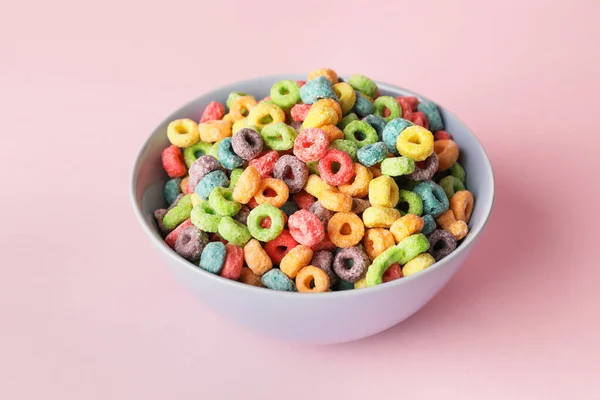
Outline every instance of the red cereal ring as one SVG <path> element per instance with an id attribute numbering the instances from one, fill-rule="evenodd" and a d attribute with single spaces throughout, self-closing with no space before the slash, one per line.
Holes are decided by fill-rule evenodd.
<path id="1" fill-rule="evenodd" d="M 300 209 L 309 210 L 312 205 L 316 202 L 316 198 L 304 190 L 302 190 L 292 196 L 292 199 L 297 205 Z"/>
<path id="2" fill-rule="evenodd" d="M 404 102 L 407 106 L 406 108 L 412 111 L 417 111 L 419 102 L 418 98 L 413 96 L 399 96 L 395 98 L 398 102 L 402 102 L 401 104 L 402 106 Z M 403 109 L 404 111 L 404 106 Z"/>
<path id="3" fill-rule="evenodd" d="M 225 114 L 225 106 L 217 101 L 212 101 L 205 108 L 200 121 L 202 123 L 212 120 L 221 120 Z"/>
<path id="4" fill-rule="evenodd" d="M 403 277 L 402 270 L 401 266 L 397 263 L 393 263 L 395 264 L 390 265 L 383 275 L 382 280 L 383 282 L 387 282 L 398 279 Z"/>
<path id="5" fill-rule="evenodd" d="M 209 237 L 209 241 L 212 242 L 220 242 L 226 245 L 229 243 L 228 241 L 223 238 L 217 233 L 212 233 Z"/>
<path id="6" fill-rule="evenodd" d="M 298 245 L 298 243 L 292 236 L 289 231 L 284 229 L 279 236 L 275 239 L 265 243 L 264 249 L 267 254 L 271 259 L 274 264 L 279 265 L 282 259 L 290 250 Z"/>
<path id="7" fill-rule="evenodd" d="M 434 139 L 435 141 L 440 140 L 452 140 L 452 136 L 447 132 L 443 130 L 442 130 L 435 132 Z"/>
<path id="8" fill-rule="evenodd" d="M 301 122 L 304 121 L 312 105 L 310 104 L 296 104 L 291 108 L 290 113 L 293 121 L 297 122 Z"/>
<path id="9" fill-rule="evenodd" d="M 180 148 L 174 145 L 171 145 L 163 150 L 161 156 L 163 166 L 169 177 L 173 178 L 184 177 L 187 173 L 187 168 Z"/>
<path id="10" fill-rule="evenodd" d="M 326 154 L 319 162 L 318 166 L 319 174 L 322 180 L 328 184 L 334 186 L 342 185 L 350 181 L 354 175 L 354 170 L 352 158 L 345 152 L 335 149 L 331 149 Z M 339 165 L 338 170 L 334 172 L 336 166 Z"/>
<path id="11" fill-rule="evenodd" d="M 279 158 L 279 155 L 277 151 L 269 151 L 254 159 L 248 163 L 253 166 L 258 170 L 261 175 L 263 179 L 268 177 L 273 174 L 275 164 Z"/>
<path id="12" fill-rule="evenodd" d="M 288 220 L 288 226 L 290 233 L 295 240 L 299 243 L 309 247 L 315 245 L 325 239 L 325 231 L 322 223 L 316 215 L 306 210 L 299 210 L 290 216 Z"/>
<path id="13" fill-rule="evenodd" d="M 426 116 L 423 112 L 413 112 L 410 121 L 417 125 L 421 126 L 428 130 L 429 126 L 428 120 Z"/>
<path id="14" fill-rule="evenodd" d="M 243 248 L 230 244 L 226 244 L 226 254 L 225 259 L 220 275 L 225 278 L 233 280 L 238 280 L 240 276 L 243 265 L 244 259 L 244 253 Z"/>
<path id="15" fill-rule="evenodd" d="M 315 252 L 322 250 L 334 251 L 338 248 L 337 247 L 326 235 L 325 239 L 316 244 L 310 247 Z"/>
<path id="16" fill-rule="evenodd" d="M 317 161 L 323 157 L 327 153 L 327 149 L 329 145 L 328 135 L 322 130 L 318 128 L 307 128 L 300 132 L 294 142 L 293 152 L 296 157 L 302 161 L 306 162 Z"/>
<path id="17" fill-rule="evenodd" d="M 399 97 L 401 98 L 396 98 L 402 109 L 402 118 L 410 121 L 412 117 L 413 112 L 412 110 L 412 106 L 406 98 Z"/>
<path id="18" fill-rule="evenodd" d="M 296 82 L 299 87 L 301 87 L 305 85 L 306 83 L 306 81 L 302 80 L 297 80 Z"/>

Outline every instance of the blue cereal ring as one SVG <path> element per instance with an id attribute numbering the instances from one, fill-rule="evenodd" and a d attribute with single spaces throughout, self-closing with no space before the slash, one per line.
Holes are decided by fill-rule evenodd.
<path id="1" fill-rule="evenodd" d="M 242 166 L 244 161 L 243 159 L 236 154 L 233 150 L 231 137 L 227 137 L 221 141 L 220 147 L 219 145 L 218 150 L 218 160 L 226 169 L 231 170 Z"/>
<path id="2" fill-rule="evenodd" d="M 429 179 L 420 183 L 414 188 L 414 192 L 418 194 L 423 201 L 423 213 L 431 215 L 435 217 L 439 216 L 449 208 L 449 201 L 443 188 Z"/>
<path id="3" fill-rule="evenodd" d="M 421 231 L 424 235 L 428 235 L 433 232 L 436 228 L 436 222 L 433 216 L 428 214 L 428 215 L 421 216 L 424 222 L 424 223 L 423 227 Z"/>
<path id="4" fill-rule="evenodd" d="M 325 76 L 320 76 L 309 81 L 300 88 L 300 98 L 304 104 L 312 104 L 316 102 L 321 99 L 330 98 L 338 101 L 338 98 L 333 89 L 331 83 Z"/>
<path id="5" fill-rule="evenodd" d="M 434 132 L 444 129 L 444 124 L 440 113 L 437 105 L 431 102 L 427 101 L 422 101 L 417 106 L 418 110 L 426 115 L 429 125 L 429 131 Z"/>
<path id="6" fill-rule="evenodd" d="M 369 99 L 359 92 L 355 90 L 356 94 L 356 100 L 352 112 L 362 118 L 374 112 L 374 106 Z"/>
<path id="7" fill-rule="evenodd" d="M 383 141 L 383 133 L 384 129 L 387 124 L 387 123 L 383 117 L 376 115 L 372 114 L 367 116 L 362 120 L 372 126 L 376 131 L 378 135 L 379 139 L 379 141 Z"/>
<path id="8" fill-rule="evenodd" d="M 388 122 L 383 131 L 382 138 L 388 149 L 388 151 L 397 156 L 399 153 L 396 146 L 397 139 L 401 132 L 405 129 L 413 124 L 409 121 L 401 118 L 397 118 Z"/>
<path id="9" fill-rule="evenodd" d="M 200 268 L 205 270 L 214 274 L 218 274 L 220 273 L 224 263 L 226 255 L 226 247 L 222 242 L 218 241 L 219 242 L 211 242 L 207 244 L 202 252 L 199 264 Z"/>
<path id="10" fill-rule="evenodd" d="M 227 176 L 224 172 L 220 170 L 216 170 L 209 173 L 203 177 L 196 187 L 195 192 L 204 200 L 208 200 L 210 194 L 214 188 L 219 186 L 224 187 L 229 187 L 229 180 Z"/>
<path id="11" fill-rule="evenodd" d="M 279 208 L 288 216 L 288 217 L 298 211 L 299 209 L 298 205 L 294 202 L 293 201 L 289 201 Z"/>
<path id="12" fill-rule="evenodd" d="M 182 192 L 180 185 L 182 180 L 181 178 L 175 178 L 168 180 L 165 184 L 163 191 L 166 202 L 170 206 Z"/>
<path id="13" fill-rule="evenodd" d="M 263 275 L 261 279 L 262 284 L 266 287 L 273 290 L 294 292 L 296 289 L 295 283 L 280 270 L 275 268 L 270 270 Z"/>
<path id="14" fill-rule="evenodd" d="M 366 167 L 370 167 L 382 161 L 387 157 L 388 151 L 387 146 L 382 142 L 377 142 L 362 147 L 357 151 L 357 155 L 358 161 Z"/>

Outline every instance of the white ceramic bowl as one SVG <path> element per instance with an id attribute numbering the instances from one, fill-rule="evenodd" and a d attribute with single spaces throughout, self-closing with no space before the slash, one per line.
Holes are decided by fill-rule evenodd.
<path id="1" fill-rule="evenodd" d="M 475 206 L 469 225 L 470 233 L 452 254 L 420 273 L 370 288 L 315 294 L 306 294 L 275 291 L 243 284 L 208 273 L 179 256 L 165 244 L 158 232 L 153 217 L 153 210 L 166 206 L 161 189 L 168 178 L 161 165 L 161 152 L 168 144 L 166 129 L 170 121 L 181 118 L 190 118 L 198 121 L 205 106 L 214 99 L 224 102 L 230 92 L 239 91 L 250 93 L 260 99 L 268 95 L 271 85 L 282 79 L 305 79 L 298 75 L 281 75 L 257 78 L 225 86 L 203 95 L 175 111 L 157 127 L 146 141 L 136 158 L 131 178 L 131 199 L 135 213 L 144 231 L 160 256 L 180 281 L 203 302 L 223 316 L 251 330 L 283 340 L 322 344 L 352 341 L 381 332 L 401 322 L 424 306 L 449 280 L 463 263 L 475 244 L 491 213 L 494 197 L 494 180 L 492 168 L 483 148 L 469 129 L 451 113 L 440 107 L 447 131 L 451 133 L 461 151 L 460 161 L 467 172 L 467 188 L 475 195 Z M 412 92 L 386 84 L 378 83 L 382 95 L 411 95 L 424 98 Z"/>

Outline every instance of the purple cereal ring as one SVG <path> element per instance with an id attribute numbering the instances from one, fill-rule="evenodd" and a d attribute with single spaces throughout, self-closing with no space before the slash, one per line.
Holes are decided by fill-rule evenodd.
<path id="1" fill-rule="evenodd" d="M 189 175 L 188 186 L 194 192 L 197 185 L 202 179 L 207 174 L 216 170 L 220 170 L 225 172 L 225 170 L 218 160 L 214 157 L 210 155 L 205 155 L 198 158 L 190 167 L 189 171 Z"/>
<path id="2" fill-rule="evenodd" d="M 293 128 L 299 133 L 301 129 L 302 123 L 301 121 L 294 121 L 289 125 Z"/>
<path id="3" fill-rule="evenodd" d="M 233 219 L 245 225 L 247 224 L 247 218 L 251 210 L 247 205 L 242 205 L 240 209 L 237 214 L 233 217 Z"/>
<path id="4" fill-rule="evenodd" d="M 457 246 L 457 242 L 453 234 L 448 231 L 441 229 L 437 229 L 427 236 L 430 246 L 428 252 L 433 256 L 436 261 L 440 260 L 447 256 L 455 250 Z"/>
<path id="5" fill-rule="evenodd" d="M 356 214 L 360 214 L 365 211 L 365 210 L 371 206 L 370 202 L 368 200 L 357 198 L 353 198 L 352 203 L 352 207 L 351 212 Z"/>
<path id="6" fill-rule="evenodd" d="M 406 176 L 409 179 L 416 181 L 422 181 L 431 179 L 437 171 L 439 167 L 439 160 L 437 155 L 434 151 L 431 155 L 424 160 L 424 168 L 420 168 L 416 165 L 414 171 Z"/>
<path id="7" fill-rule="evenodd" d="M 232 143 L 233 151 L 241 158 L 248 161 L 252 160 L 260 155 L 263 150 L 264 144 L 262 139 L 258 132 L 250 128 L 243 128 L 234 134 L 232 138 Z"/>
<path id="8" fill-rule="evenodd" d="M 308 174 L 308 170 L 306 164 L 293 155 L 283 155 L 276 161 L 274 168 L 273 176 L 278 179 L 282 180 L 288 187 L 290 193 L 297 193 L 302 190 L 307 180 Z"/>
<path id="9" fill-rule="evenodd" d="M 331 211 L 327 209 L 318 201 L 317 201 L 311 205 L 309 209 L 310 212 L 317 216 L 317 217 L 323 224 L 326 228 L 330 218 L 335 214 Z"/>
<path id="10" fill-rule="evenodd" d="M 192 262 L 199 261 L 202 252 L 208 241 L 208 236 L 196 227 L 192 225 L 182 230 L 175 242 L 174 249 L 176 252 L 184 258 Z"/>
<path id="11" fill-rule="evenodd" d="M 167 235 L 170 231 L 165 227 L 163 223 L 163 219 L 166 214 L 168 210 L 166 209 L 159 209 L 154 211 L 154 216 L 156 220 L 158 227 L 160 231 L 163 235 Z"/>
<path id="12" fill-rule="evenodd" d="M 337 282 L 337 276 L 334 272 L 332 268 L 334 257 L 333 253 L 329 251 L 325 250 L 321 250 L 314 253 L 312 258 L 310 264 L 321 269 L 326 272 L 330 279 L 332 285 Z"/>
<path id="13" fill-rule="evenodd" d="M 343 248 L 336 254 L 333 264 L 333 269 L 340 279 L 352 283 L 354 283 L 364 277 L 370 264 L 370 258 L 358 247 L 354 246 L 354 247 Z"/>

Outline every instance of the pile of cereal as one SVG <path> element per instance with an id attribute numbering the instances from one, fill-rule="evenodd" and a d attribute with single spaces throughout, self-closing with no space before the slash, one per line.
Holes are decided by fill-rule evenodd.
<path id="1" fill-rule="evenodd" d="M 467 234 L 474 198 L 465 187 L 465 171 L 458 162 L 459 150 L 445 126 L 436 104 L 411 97 L 381 96 L 376 83 L 362 75 L 353 75 L 345 83 L 332 69 L 319 69 L 309 73 L 307 81 L 282 80 L 273 85 L 268 97 L 259 101 L 249 93 L 232 92 L 224 104 L 214 100 L 205 108 L 199 123 L 189 119 L 171 121 L 167 133 L 171 145 L 162 152 L 162 164 L 170 178 L 164 186 L 164 195 L 169 208 L 155 210 L 155 218 L 167 244 L 183 257 L 206 271 L 249 284 L 282 291 L 321 292 L 368 287 L 415 274 L 450 254 Z"/>

